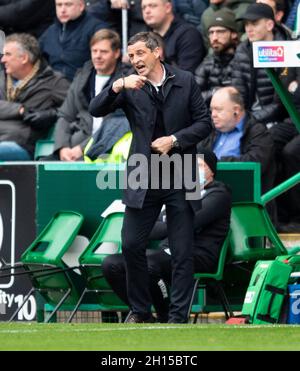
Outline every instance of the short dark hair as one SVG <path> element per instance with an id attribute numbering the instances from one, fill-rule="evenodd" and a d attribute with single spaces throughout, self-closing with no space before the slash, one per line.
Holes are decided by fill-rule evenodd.
<path id="1" fill-rule="evenodd" d="M 144 42 L 146 47 L 152 51 L 158 47 L 160 47 L 160 45 L 156 34 L 152 32 L 139 32 L 131 37 L 128 42 L 128 46 L 132 45 L 138 42 Z"/>
<path id="2" fill-rule="evenodd" d="M 108 29 L 102 29 L 98 31 L 97 31 L 92 37 L 90 41 L 90 48 L 96 43 L 100 41 L 107 40 L 109 40 L 111 45 L 111 49 L 115 51 L 121 48 L 121 42 L 120 37 L 118 33 L 112 30 Z"/>
<path id="3" fill-rule="evenodd" d="M 33 36 L 29 34 L 23 33 L 15 33 L 10 35 L 5 39 L 5 43 L 13 42 L 17 43 L 21 52 L 24 52 L 28 54 L 30 62 L 34 65 L 39 58 L 40 60 L 41 54 L 39 46 L 37 39 Z"/>

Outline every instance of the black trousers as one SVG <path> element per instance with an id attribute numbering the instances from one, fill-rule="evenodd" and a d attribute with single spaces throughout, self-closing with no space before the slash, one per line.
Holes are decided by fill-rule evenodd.
<path id="1" fill-rule="evenodd" d="M 167 322 L 168 318 L 170 298 L 170 293 L 169 289 L 171 282 L 172 271 L 171 268 L 171 257 L 162 250 L 147 250 L 147 260 L 149 276 L 149 289 L 152 300 L 157 316 L 159 322 Z M 110 255 L 105 258 L 102 265 L 102 272 L 115 293 L 128 305 L 130 305 L 128 300 L 126 282 L 126 277 L 125 260 L 123 254 L 113 254 L 115 255 Z"/>
<path id="2" fill-rule="evenodd" d="M 132 312 L 146 319 L 150 315 L 152 302 L 150 291 L 150 281 L 147 267 L 146 250 L 149 235 L 156 221 L 161 210 L 162 205 L 165 204 L 168 224 L 168 236 L 171 255 L 172 279 L 170 297 L 169 322 L 183 323 L 187 321 L 187 317 L 190 298 L 192 293 L 193 277 L 192 242 L 193 238 L 193 212 L 190 204 L 186 201 L 184 190 L 150 190 L 147 191 L 142 210 L 126 207 L 122 233 L 122 251 L 125 261 L 127 284 L 127 291 L 128 299 Z"/>
<path id="3" fill-rule="evenodd" d="M 149 287 L 152 300 L 157 316 L 159 322 L 167 322 L 170 302 L 170 294 L 169 289 L 172 279 L 171 256 L 163 249 L 158 250 L 148 250 L 146 251 L 149 276 Z M 125 260 L 123 254 L 114 254 L 106 257 L 103 262 L 102 269 L 104 276 L 116 294 L 129 306 L 129 303 L 127 294 Z M 193 256 L 195 272 L 213 272 L 216 270 L 217 262 L 213 258 L 209 259 L 207 255 L 202 255 L 200 250 L 198 254 Z"/>

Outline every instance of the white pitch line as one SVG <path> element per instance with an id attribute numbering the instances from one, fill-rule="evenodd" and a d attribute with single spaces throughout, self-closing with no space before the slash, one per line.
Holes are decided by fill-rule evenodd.
<path id="1" fill-rule="evenodd" d="M 145 330 L 167 330 L 178 329 L 182 329 L 184 328 L 181 326 L 161 326 L 153 327 L 155 326 L 146 327 L 140 326 L 142 327 L 138 327 L 110 328 L 96 328 L 92 329 L 86 328 L 76 328 L 72 327 L 63 329 L 55 329 L 55 327 L 51 327 L 51 332 L 55 331 L 58 332 L 101 332 L 122 331 Z M 43 328 L 39 329 L 31 329 L 33 330 L 28 329 L 12 330 L 7 329 L 0 330 L 0 334 L 5 333 L 18 333 L 16 334 L 25 333 L 36 333 L 44 331 L 45 329 L 50 330 L 45 327 Z M 186 329 L 192 328 L 190 327 L 184 327 Z"/>
<path id="2" fill-rule="evenodd" d="M 196 326 L 198 325 L 158 326 L 146 326 L 130 327 L 132 326 L 116 328 L 118 327 L 92 328 L 87 327 L 81 328 L 77 328 L 73 325 L 67 326 L 64 328 L 55 328 L 55 325 L 50 327 L 46 326 L 48 325 L 39 324 L 40 328 L 38 329 L 0 329 L 0 335 L 8 333 L 12 334 L 33 333 L 37 333 L 41 332 L 45 330 L 60 332 L 101 332 L 124 331 L 149 330 L 149 331 L 156 330 L 179 330 L 177 329 L 186 330 L 200 330 L 204 328 L 206 329 L 210 327 L 209 325 L 204 325 Z M 284 327 L 288 328 L 292 328 L 296 327 L 300 330 L 299 325 L 279 325 L 242 325 L 224 326 L 223 329 L 250 329 L 277 328 Z M 211 328 L 212 331 L 216 330 L 216 328 L 212 327 Z"/>

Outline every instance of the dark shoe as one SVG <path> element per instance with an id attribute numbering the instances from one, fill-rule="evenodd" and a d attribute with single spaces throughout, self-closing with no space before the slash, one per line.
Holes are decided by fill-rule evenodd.
<path id="1" fill-rule="evenodd" d="M 187 318 L 186 320 L 182 319 L 170 318 L 168 321 L 169 324 L 184 324 L 188 323 L 188 322 Z"/>
<path id="2" fill-rule="evenodd" d="M 156 322 L 154 317 L 151 314 L 150 316 L 145 318 L 140 316 L 137 314 L 130 314 L 126 320 L 125 323 L 152 323 Z"/>
<path id="3" fill-rule="evenodd" d="M 166 316 L 163 316 L 157 315 L 157 322 L 160 323 L 168 323 L 168 318 L 167 314 Z"/>

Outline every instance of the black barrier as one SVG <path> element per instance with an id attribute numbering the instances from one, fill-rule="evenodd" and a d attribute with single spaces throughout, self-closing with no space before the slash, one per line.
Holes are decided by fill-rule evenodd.
<path id="1" fill-rule="evenodd" d="M 0 167 L 0 260 L 2 269 L 19 261 L 22 253 L 34 239 L 36 233 L 35 218 L 35 212 L 36 166 L 11 165 L 4 165 Z M 25 276 L 9 276 L 8 273 L 13 273 L 16 269 L 11 268 L 5 271 L 5 277 L 0 279 L 0 321 L 5 321 L 9 319 L 13 313 L 23 301 L 24 296 L 29 290 L 31 286 L 29 279 Z M 31 320 L 35 319 L 36 313 L 36 303 L 33 295 L 18 314 L 17 320 Z"/>

